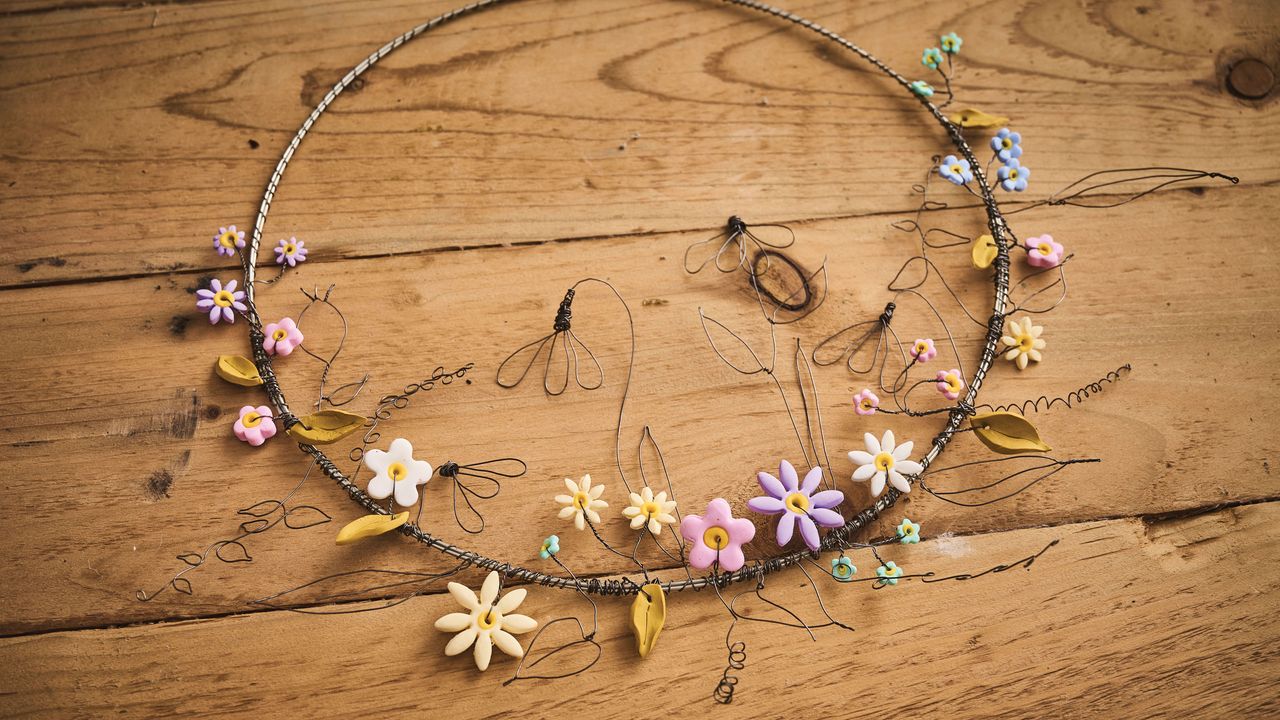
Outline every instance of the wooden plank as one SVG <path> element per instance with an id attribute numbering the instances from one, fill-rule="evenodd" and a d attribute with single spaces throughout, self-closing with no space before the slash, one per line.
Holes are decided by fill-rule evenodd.
<path id="1" fill-rule="evenodd" d="M 967 537 L 940 538 L 885 551 L 910 571 L 974 572 L 1029 556 L 1054 540 L 1061 541 L 1027 570 L 1021 568 L 975 580 L 924 585 L 915 580 L 877 591 L 817 577 L 832 615 L 857 627 L 853 635 L 825 628 L 812 643 L 803 631 L 742 622 L 732 637 L 747 644 L 733 706 L 716 708 L 709 696 L 724 667 L 728 614 L 709 593 L 671 597 L 668 625 L 653 656 L 637 660 L 621 599 L 601 604 L 599 636 L 604 651 L 596 668 L 570 680 L 500 684 L 514 672 L 515 661 L 497 656 L 487 673 L 477 674 L 469 656 L 442 657 L 447 636 L 432 629 L 433 620 L 455 606 L 449 595 L 424 597 L 377 613 L 320 618 L 273 612 L 200 621 L 0 639 L 0 656 L 9 670 L 0 678 L 0 707 L 7 716 L 56 717 L 71 715 L 170 716 L 259 716 L 266 705 L 287 715 L 327 717 L 396 715 L 442 707 L 457 717 L 556 717 L 585 712 L 601 719 L 710 712 L 733 717 L 793 717 L 798 706 L 810 713 L 842 717 L 944 716 L 959 718 L 1024 717 L 1030 707 L 1041 717 L 1268 717 L 1280 712 L 1272 687 L 1280 680 L 1280 628 L 1273 602 L 1280 577 L 1280 506 L 1270 502 L 1173 520 L 1093 522 Z M 815 624 L 822 619 L 804 578 L 792 570 L 769 584 L 764 594 Z M 590 612 L 576 596 L 534 587 L 522 607 L 541 620 Z M 762 602 L 744 597 L 738 610 L 756 617 L 778 617 Z M 860 575 L 875 563 L 858 556 Z"/>
<path id="2" fill-rule="evenodd" d="M 268 243 L 294 233 L 328 249 L 329 258 L 711 226 L 721 221 L 726 200 L 759 216 L 779 220 L 861 215 L 906 208 L 901 190 L 916 180 L 920 155 L 941 149 L 944 138 L 901 91 L 839 53 L 776 21 L 711 3 L 533 0 L 461 21 L 393 55 L 321 120 L 291 167 L 267 230 Z M 453 5 L 449 2 L 244 2 L 93 7 L 0 17 L 0 125 L 0 287 L 216 268 L 216 258 L 201 245 L 220 224 L 250 225 L 264 184 L 289 136 L 332 83 L 388 38 Z M 1277 20 L 1267 3 L 1234 3 L 1226 21 L 1211 4 L 1117 7 L 1105 12 L 1059 3 L 916 3 L 821 0 L 791 6 L 860 42 L 909 75 L 922 75 L 918 52 L 939 33 L 952 29 L 964 36 L 959 103 L 1009 115 L 1026 135 L 1038 191 L 1054 189 L 1097 169 L 1162 164 L 1221 169 L 1260 185 L 1276 181 L 1280 139 L 1276 105 L 1239 100 L 1222 89 L 1226 59 L 1251 54 L 1270 62 Z"/>
<path id="3" fill-rule="evenodd" d="M 606 483 L 616 512 L 625 498 L 612 468 L 615 421 L 629 343 L 620 308 L 606 291 L 585 286 L 575 302 L 574 328 L 606 364 L 606 388 L 546 399 L 536 384 L 505 392 L 493 384 L 494 370 L 506 352 L 548 331 L 564 288 L 588 274 L 609 278 L 632 305 L 638 341 L 635 378 L 624 429 L 624 465 L 635 478 L 635 442 L 647 422 L 661 444 L 686 510 L 720 494 L 740 505 L 752 494 L 754 472 L 801 456 L 775 388 L 729 371 L 709 350 L 697 315 L 699 307 L 766 348 L 764 324 L 737 276 L 684 274 L 679 265 L 684 248 L 705 235 L 689 233 L 307 265 L 259 297 L 265 316 L 296 314 L 305 299 L 296 290 L 338 282 L 334 297 L 352 322 L 346 350 L 331 379 L 336 385 L 372 373 L 371 387 L 351 408 L 369 413 L 374 399 L 444 367 L 476 362 L 475 383 L 431 391 L 383 427 L 384 437 L 408 436 L 434 464 L 516 455 L 530 462 L 530 473 L 485 506 L 490 529 L 473 539 L 455 527 L 446 483 L 433 481 L 423 525 L 451 540 L 512 562 L 531 562 L 544 535 L 556 531 L 582 553 L 574 568 L 587 574 L 636 571 L 555 519 L 560 478 L 589 472 Z M 243 325 L 210 327 L 192 308 L 195 274 L 5 291 L 0 335 L 8 339 L 6 373 L 26 391 L 0 399 L 7 498 L 0 517 L 17 539 L 0 579 L 9 590 L 2 630 L 9 633 L 235 612 L 275 589 L 348 569 L 448 567 L 436 554 L 389 536 L 362 546 L 334 548 L 336 524 L 298 532 L 279 528 L 250 541 L 252 565 L 208 566 L 191 574 L 195 596 L 166 593 L 148 605 L 133 600 L 134 589 L 154 590 L 182 566 L 172 557 L 234 534 L 236 509 L 285 494 L 307 467 L 301 454 L 282 438 L 255 452 L 230 436 L 237 408 L 262 399 L 258 391 L 227 386 L 210 372 L 218 353 L 246 352 Z M 1026 232 L 1052 231 L 1074 251 L 1068 305 L 1044 318 L 1050 343 L 1044 363 L 1023 374 L 1002 360 L 990 377 L 982 398 L 993 402 L 1067 392 L 1128 361 L 1133 375 L 1072 411 L 1047 412 L 1035 420 L 1061 457 L 1099 457 L 1105 465 L 1071 467 L 1034 490 L 995 508 L 959 509 L 928 497 L 913 497 L 901 509 L 935 532 L 973 532 L 1177 510 L 1275 496 L 1267 447 L 1276 434 L 1277 370 L 1256 360 L 1276 350 L 1275 254 L 1223 252 L 1212 239 L 1226 222 L 1247 237 L 1264 231 L 1255 209 L 1266 204 L 1270 190 L 1221 187 L 1207 192 L 1166 192 L 1116 211 L 1051 209 L 1014 217 Z M 808 345 L 846 324 L 876 316 L 891 295 L 881 285 L 911 252 L 910 241 L 883 218 L 811 222 L 799 227 L 794 256 L 812 267 L 827 257 L 833 294 L 814 316 L 779 331 L 779 374 L 797 408 L 789 350 L 798 336 Z M 867 383 L 838 367 L 817 372 L 834 473 L 843 479 L 853 469 L 844 455 L 865 431 L 890 427 L 922 448 L 942 421 L 854 416 L 848 396 Z M 966 247 L 931 255 L 978 313 L 985 312 L 986 276 L 969 268 Z M 319 363 L 297 353 L 278 363 L 286 390 L 299 410 L 315 395 Z M 346 522 L 359 514 L 331 482 L 310 481 L 298 496 Z M 921 304 L 905 299 L 893 321 L 904 343 L 925 334 L 942 337 Z M 950 312 L 966 368 L 975 363 L 981 330 Z M 310 347 L 331 349 L 340 329 L 332 317 L 304 321 Z M 937 213 L 939 225 L 970 233 L 981 227 L 981 212 L 971 209 Z M 988 470 L 937 482 L 940 487 L 974 486 L 996 478 Z M 987 457 L 969 437 L 943 459 Z M 843 484 L 857 508 L 868 502 L 864 485 Z M 621 545 L 631 535 L 614 519 L 604 532 Z M 757 558 L 778 551 L 762 530 Z"/>

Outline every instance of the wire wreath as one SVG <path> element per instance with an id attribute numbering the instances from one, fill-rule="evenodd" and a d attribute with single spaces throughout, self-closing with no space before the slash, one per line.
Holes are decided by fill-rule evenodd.
<path id="1" fill-rule="evenodd" d="M 753 0 L 721 0 L 726 3 L 757 11 L 802 27 L 842 47 L 879 70 L 906 90 L 943 127 L 957 151 L 970 163 L 998 254 L 994 261 L 992 308 L 980 361 L 968 383 L 964 399 L 948 412 L 946 426 L 933 438 L 931 448 L 919 461 L 926 471 L 974 409 L 977 395 L 996 354 L 1004 323 L 1009 296 L 1009 231 L 986 175 L 958 127 L 929 98 L 912 91 L 911 83 L 875 56 L 831 30 L 791 12 Z M 331 88 L 303 122 L 283 152 L 265 188 L 244 259 L 244 288 L 252 356 L 268 396 L 286 431 L 301 421 L 289 408 L 263 343 L 265 333 L 254 301 L 256 262 L 264 225 L 283 174 L 304 138 L 335 99 L 361 76 L 389 54 L 428 31 L 459 18 L 513 0 L 480 0 L 430 19 L 395 38 L 361 61 Z M 758 581 L 768 574 L 815 557 L 819 552 L 849 549 L 851 536 L 894 505 L 901 493 L 891 487 L 877 501 L 848 520 L 843 526 L 832 529 L 822 540 L 819 551 L 800 550 L 756 562 L 731 573 L 716 573 L 661 582 L 664 592 L 718 588 L 742 581 Z M 399 527 L 397 531 L 462 562 L 460 568 L 472 565 L 501 573 L 504 577 L 543 586 L 605 596 L 634 594 L 641 587 L 628 578 L 593 578 L 561 577 L 531 570 L 473 552 L 435 537 L 413 523 Z M 353 483 L 320 448 L 302 442 L 300 448 L 359 505 L 373 514 L 392 514 Z M 470 368 L 461 368 L 458 378 Z"/>

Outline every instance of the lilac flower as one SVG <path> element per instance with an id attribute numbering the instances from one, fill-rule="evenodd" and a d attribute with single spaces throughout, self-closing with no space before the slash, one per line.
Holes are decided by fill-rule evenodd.
<path id="1" fill-rule="evenodd" d="M 230 257 L 234 255 L 237 249 L 245 248 L 245 232 L 238 230 L 234 224 L 226 227 L 220 227 L 218 232 L 213 237 L 213 246 L 218 254 L 223 256 Z"/>
<path id="2" fill-rule="evenodd" d="M 210 289 L 197 289 L 197 299 L 196 307 L 201 310 L 209 312 L 209 319 L 211 324 L 217 324 L 221 319 L 229 323 L 234 323 L 235 317 L 234 311 L 247 312 L 247 307 L 243 302 L 245 295 L 244 291 L 235 291 L 237 280 L 230 280 L 224 287 L 219 279 L 212 279 L 210 283 Z"/>
<path id="3" fill-rule="evenodd" d="M 973 180 L 973 176 L 970 163 L 967 159 L 958 158 L 954 155 L 948 155 L 943 160 L 938 169 L 939 174 L 945 179 L 957 185 L 963 185 Z"/>
<path id="4" fill-rule="evenodd" d="M 990 145 L 1002 162 L 1007 162 L 1014 159 L 1020 158 L 1023 152 L 1020 133 L 1010 131 L 1008 128 L 1002 128 L 991 140 Z"/>
<path id="5" fill-rule="evenodd" d="M 818 550 L 820 546 L 817 526 L 838 527 L 844 525 L 844 519 L 834 508 L 844 501 L 843 491 L 829 490 L 814 493 L 823 478 L 821 467 L 816 466 L 807 473 L 802 484 L 798 482 L 797 470 L 787 461 L 782 459 L 779 470 L 780 479 L 764 472 L 758 473 L 757 480 L 767 495 L 753 498 L 747 502 L 750 509 L 763 514 L 780 515 L 776 536 L 779 546 L 785 546 L 792 540 L 795 524 L 799 523 L 801 536 L 810 550 Z"/>
<path id="6" fill-rule="evenodd" d="M 275 249 L 276 256 L 276 263 L 282 265 L 288 264 L 290 267 L 294 267 L 298 263 L 305 261 L 308 251 L 304 246 L 306 242 L 295 239 L 297 237 L 292 237 L 287 240 L 280 240 L 278 245 Z"/>
<path id="7" fill-rule="evenodd" d="M 1026 189 L 1030 174 L 1030 169 L 1021 165 L 1019 160 L 1013 159 L 998 169 L 998 176 L 1003 190 L 1021 192 Z"/>

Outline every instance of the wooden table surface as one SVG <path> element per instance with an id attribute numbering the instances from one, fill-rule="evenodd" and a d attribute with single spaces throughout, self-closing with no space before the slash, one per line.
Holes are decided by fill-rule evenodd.
<path id="1" fill-rule="evenodd" d="M 336 79 L 387 39 L 451 6 L 446 2 L 9 0 L 0 11 L 0 329 L 3 560 L 0 564 L 0 714 L 7 716 L 489 716 L 946 717 L 1280 717 L 1280 537 L 1276 466 L 1280 289 L 1276 234 L 1280 143 L 1274 72 L 1280 69 L 1280 15 L 1272 2 L 801 0 L 789 8 L 843 33 L 909 76 L 924 76 L 918 54 L 947 30 L 963 35 L 956 104 L 1004 115 L 1023 133 L 1034 181 L 1022 201 L 1040 199 L 1091 171 L 1157 165 L 1215 170 L 1241 178 L 1168 188 L 1116 209 L 1040 208 L 1009 218 L 1020 237 L 1051 233 L 1072 251 L 1067 302 L 1045 316 L 1046 361 L 1022 373 L 1000 360 L 981 392 L 987 403 L 1066 393 L 1127 362 L 1133 372 L 1076 407 L 1033 416 L 1059 457 L 1092 458 L 1001 504 L 966 509 L 914 492 L 866 533 L 883 538 L 904 514 L 923 523 L 924 543 L 884 551 L 910 572 L 973 573 L 1053 547 L 1033 565 L 967 582 L 838 585 L 818 578 L 828 610 L 855 632 L 738 624 L 749 654 L 731 707 L 710 699 L 725 664 L 728 614 L 710 593 L 673 595 L 663 640 L 648 660 L 636 658 L 624 598 L 600 601 L 600 663 L 574 679 L 504 684 L 516 663 L 502 655 L 481 675 L 467 655 L 447 659 L 433 621 L 454 604 L 440 586 L 387 610 L 319 617 L 250 603 L 326 575 L 357 569 L 444 571 L 447 559 L 394 534 L 338 548 L 333 533 L 361 513 L 332 482 L 314 473 L 292 501 L 321 508 L 334 522 L 298 530 L 280 525 L 244 541 L 251 563 L 209 563 L 189 573 L 191 595 L 170 590 L 141 603 L 184 566 L 175 556 L 235 535 L 239 509 L 289 492 L 309 463 L 284 437 L 254 451 L 231 437 L 238 407 L 263 397 L 213 376 L 217 354 L 248 354 L 244 324 L 211 326 L 193 308 L 195 288 L 239 271 L 208 247 L 218 225 L 250 226 L 265 182 L 293 131 Z M 620 305 L 598 287 L 584 286 L 575 303 L 574 327 L 600 353 L 606 386 L 548 399 L 532 384 L 504 391 L 492 381 L 504 353 L 547 331 L 566 287 L 586 275 L 609 279 L 634 312 L 637 350 L 622 439 L 624 468 L 636 473 L 635 443 L 646 425 L 660 445 L 687 513 L 718 494 L 740 507 L 753 493 L 752 475 L 800 452 L 770 380 L 734 374 L 711 353 L 697 317 L 700 308 L 767 350 L 769 340 L 740 276 L 683 273 L 681 255 L 735 214 L 796 229 L 795 259 L 829 268 L 830 298 L 816 314 L 779 330 L 778 379 L 797 403 L 792 349 L 880 312 L 889 278 L 918 245 L 894 227 L 920 200 L 910 191 L 948 141 L 908 96 L 851 56 L 782 22 L 702 0 L 529 0 L 452 23 L 391 56 L 340 99 L 303 144 L 276 199 L 263 242 L 298 235 L 313 251 L 307 263 L 259 295 L 267 319 L 299 312 L 306 291 L 329 286 L 351 329 L 330 385 L 371 377 L 351 409 L 368 414 L 378 398 L 443 368 L 475 363 L 472 380 L 423 393 L 382 428 L 385 437 L 408 436 L 433 463 L 518 455 L 531 471 L 485 504 L 486 532 L 470 538 L 453 523 L 445 479 L 427 485 L 423 527 L 482 553 L 534 567 L 541 538 L 557 531 L 565 563 L 579 575 L 634 575 L 635 567 L 555 518 L 560 478 L 590 472 L 607 486 L 613 514 L 627 504 L 613 464 L 615 419 L 629 352 Z M 844 456 L 865 430 L 891 428 L 924 448 L 942 421 L 854 416 L 848 397 L 866 383 L 833 366 L 815 374 L 835 473 L 855 508 L 870 501 Z M 967 304 L 987 313 L 991 289 L 962 248 L 932 254 Z M 764 594 L 812 621 L 819 613 L 806 577 L 794 570 L 771 577 Z M 933 184 L 949 207 L 928 222 L 972 237 L 986 222 L 970 196 Z M 298 353 L 276 364 L 298 409 L 317 396 L 320 364 Z M 932 279 L 924 291 L 942 306 L 967 368 L 975 366 L 982 337 Z M 541 620 L 591 613 L 579 596 L 533 586 L 524 608 Z M 365 608 L 403 593 L 363 590 L 338 605 L 313 588 L 281 602 L 312 611 Z M 312 310 L 306 346 L 331 353 L 342 330 L 334 316 Z M 920 305 L 906 302 L 894 324 L 902 337 L 939 332 Z M 947 463 L 988 457 L 969 437 L 943 455 Z M 764 522 L 751 556 L 776 553 Z M 765 618 L 777 612 L 750 596 L 738 608 Z M 616 516 L 602 531 L 617 544 L 630 536 Z M 866 551 L 853 555 L 863 577 L 876 566 Z M 966 487 L 991 476 L 978 471 L 950 480 Z"/>

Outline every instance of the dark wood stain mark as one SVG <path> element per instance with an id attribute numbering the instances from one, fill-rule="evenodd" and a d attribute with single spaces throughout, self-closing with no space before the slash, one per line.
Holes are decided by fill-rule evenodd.
<path id="1" fill-rule="evenodd" d="M 20 273 L 26 273 L 40 265 L 47 265 L 53 267 L 63 267 L 69 263 L 62 257 L 47 257 L 37 258 L 15 264 Z"/>
<path id="2" fill-rule="evenodd" d="M 176 315 L 172 316 L 168 327 L 171 334 L 181 337 L 185 335 L 186 330 L 191 318 L 186 316 Z"/>

